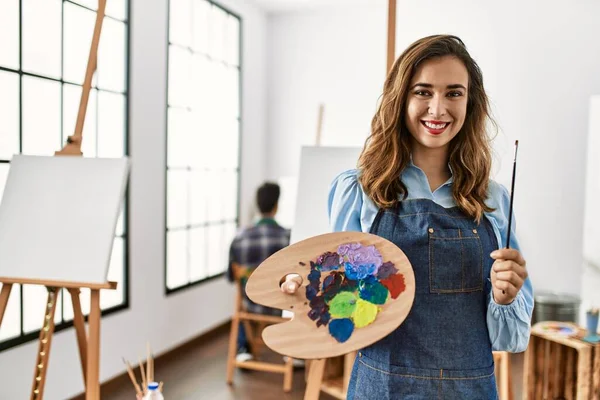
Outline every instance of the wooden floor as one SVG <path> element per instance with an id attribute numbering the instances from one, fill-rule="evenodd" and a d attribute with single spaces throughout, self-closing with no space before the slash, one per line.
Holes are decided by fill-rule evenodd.
<path id="1" fill-rule="evenodd" d="M 287 394 L 283 392 L 283 375 L 277 374 L 253 371 L 243 372 L 237 369 L 233 386 L 226 385 L 226 363 L 228 338 L 225 334 L 210 339 L 202 344 L 191 349 L 177 359 L 169 359 L 155 366 L 155 380 L 164 382 L 164 396 L 166 400 L 231 400 L 235 399 L 244 400 L 303 400 L 305 386 L 304 369 L 295 370 L 292 392 Z M 131 384 L 122 383 L 117 388 L 103 388 L 102 398 L 113 400 L 135 400 L 135 394 Z M 282 358 L 277 355 L 273 354 L 267 359 L 276 361 Z M 319 400 L 333 400 L 329 395 L 322 394 Z"/>
<path id="2" fill-rule="evenodd" d="M 164 394 L 165 400 L 303 400 L 305 385 L 305 369 L 297 369 L 294 374 L 292 393 L 283 393 L 283 375 L 253 371 L 243 372 L 237 369 L 233 386 L 226 385 L 226 364 L 228 340 L 227 328 L 223 328 L 218 334 L 210 336 L 198 344 L 187 346 L 184 351 L 177 351 L 175 357 L 167 356 L 158 358 L 155 368 L 155 379 L 165 383 Z M 117 400 L 135 400 L 135 393 L 130 382 L 124 377 L 102 387 L 102 399 Z M 521 400 L 523 354 L 517 354 L 512 357 L 513 388 L 514 400 Z M 277 362 L 282 358 L 274 353 L 266 353 L 267 360 Z M 335 400 L 331 396 L 321 393 L 320 400 Z M 71 400 L 85 400 L 82 395 Z"/>

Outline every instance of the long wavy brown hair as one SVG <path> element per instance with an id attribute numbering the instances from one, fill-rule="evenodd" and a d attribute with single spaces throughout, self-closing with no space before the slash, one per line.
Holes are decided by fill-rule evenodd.
<path id="1" fill-rule="evenodd" d="M 452 193 L 457 206 L 466 214 L 479 222 L 484 212 L 494 211 L 485 204 L 489 182 L 492 160 L 491 140 L 486 127 L 486 123 L 496 126 L 490 114 L 488 98 L 484 90 L 482 74 L 478 65 L 472 58 L 460 38 L 449 35 L 436 35 L 423 38 L 410 45 L 397 59 L 387 77 L 378 109 L 372 120 L 371 133 L 366 142 L 358 162 L 360 173 L 359 180 L 366 194 L 381 208 L 391 208 L 407 196 L 407 189 L 399 176 L 410 161 L 411 147 L 411 135 L 406 126 L 405 121 L 407 98 L 411 81 L 418 66 L 426 60 L 446 56 L 452 56 L 462 61 L 468 71 L 469 79 L 466 118 L 462 128 L 449 144 L 449 162 L 453 175 Z"/>

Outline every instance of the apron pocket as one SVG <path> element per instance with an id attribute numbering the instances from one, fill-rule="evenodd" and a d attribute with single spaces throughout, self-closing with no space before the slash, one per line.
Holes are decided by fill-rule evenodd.
<path id="1" fill-rule="evenodd" d="M 476 229 L 471 230 L 465 229 L 439 229 L 429 228 L 429 255 L 430 293 L 461 293 L 479 291 L 483 291 L 483 254 L 481 242 Z"/>
<path id="2" fill-rule="evenodd" d="M 356 362 L 356 383 L 353 397 L 348 397 L 348 400 L 432 400 L 439 398 L 441 387 L 439 380 L 410 374 L 397 374 L 389 372 L 379 368 L 363 356 L 358 358 Z"/>
<path id="3" fill-rule="evenodd" d="M 469 370 L 447 370 L 414 368 L 385 365 L 366 356 L 361 351 L 356 360 L 353 371 L 354 384 L 349 391 L 348 400 L 434 400 L 438 399 L 451 400 L 461 399 L 468 400 L 497 400 L 497 392 L 493 366 Z"/>

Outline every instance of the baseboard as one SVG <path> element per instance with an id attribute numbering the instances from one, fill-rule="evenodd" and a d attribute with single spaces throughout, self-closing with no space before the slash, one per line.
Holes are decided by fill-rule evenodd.
<path id="1" fill-rule="evenodd" d="M 169 362 L 186 352 L 190 349 L 198 346 L 203 342 L 228 333 L 230 328 L 230 320 L 229 320 L 195 337 L 164 353 L 156 357 L 154 361 L 155 369 L 161 365 Z M 101 392 L 103 398 L 109 398 L 110 394 L 126 385 L 132 385 L 126 370 L 124 372 L 101 384 Z M 85 393 L 82 393 L 70 399 L 71 400 L 85 400 Z"/>

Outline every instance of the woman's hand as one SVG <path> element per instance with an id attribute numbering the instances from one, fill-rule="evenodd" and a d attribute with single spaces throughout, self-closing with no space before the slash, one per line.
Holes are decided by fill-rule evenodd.
<path id="1" fill-rule="evenodd" d="M 280 289 L 283 293 L 290 294 L 295 294 L 302 284 L 302 278 L 297 274 L 289 274 L 285 277 L 285 281 L 281 283 Z"/>
<path id="2" fill-rule="evenodd" d="M 495 260 L 491 272 L 491 280 L 494 299 L 496 303 L 504 305 L 510 304 L 516 297 L 528 275 L 526 267 L 526 262 L 518 250 L 514 249 L 500 249 L 491 253 L 491 257 Z"/>

